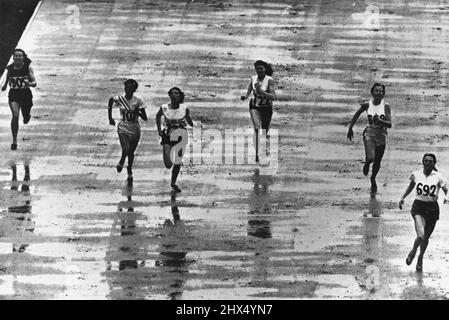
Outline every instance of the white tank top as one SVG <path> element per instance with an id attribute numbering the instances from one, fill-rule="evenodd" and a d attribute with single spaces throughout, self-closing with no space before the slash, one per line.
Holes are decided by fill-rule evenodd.
<path id="1" fill-rule="evenodd" d="M 445 186 L 447 182 L 445 178 L 438 172 L 432 171 L 429 176 L 425 176 L 422 169 L 413 172 L 410 177 L 410 180 L 416 182 L 415 189 L 415 199 L 428 202 L 438 201 L 438 195 L 439 189 Z"/>
<path id="2" fill-rule="evenodd" d="M 377 114 L 379 118 L 383 120 L 385 119 L 385 106 L 386 102 L 382 99 L 380 103 L 378 105 L 374 105 L 373 100 L 372 98 L 370 101 L 369 99 L 369 106 L 366 112 L 367 112 L 368 120 L 368 125 L 374 127 L 383 127 L 383 125 L 379 125 L 379 126 L 374 124 L 373 117 Z"/>
<path id="3" fill-rule="evenodd" d="M 185 129 L 187 127 L 186 118 L 185 120 L 186 115 L 186 111 L 187 107 L 183 104 L 180 104 L 179 108 L 177 109 L 173 109 L 169 108 L 168 104 L 165 104 L 161 106 L 161 107 L 165 120 L 164 126 L 170 131 L 177 128 L 181 128 Z"/>
<path id="4" fill-rule="evenodd" d="M 255 83 L 259 83 L 262 90 L 265 91 L 268 89 L 269 81 L 274 79 L 270 76 L 266 75 L 262 81 L 259 81 L 258 76 L 256 75 L 251 77 L 251 82 L 253 90 L 254 98 L 254 105 L 257 106 L 262 106 L 271 105 L 271 102 L 269 98 L 264 96 L 258 95 L 256 92 Z"/>

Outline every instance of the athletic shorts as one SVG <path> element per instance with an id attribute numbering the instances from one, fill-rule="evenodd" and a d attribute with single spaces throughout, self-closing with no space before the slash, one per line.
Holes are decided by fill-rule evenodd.
<path id="1" fill-rule="evenodd" d="M 363 131 L 363 137 L 364 141 L 374 141 L 377 148 L 377 146 L 379 146 L 386 145 L 387 141 L 387 134 L 386 130 L 382 129 L 376 129 L 368 127 Z"/>
<path id="2" fill-rule="evenodd" d="M 415 199 L 412 205 L 411 212 L 412 218 L 416 215 L 420 215 L 425 218 L 424 219 L 428 220 L 432 220 L 434 221 L 439 220 L 439 207 L 438 202 L 434 201 L 429 202 L 425 201 L 417 200 Z"/>
<path id="3" fill-rule="evenodd" d="M 262 129 L 268 130 L 270 125 L 273 113 L 273 109 L 272 106 L 262 106 L 264 107 L 258 106 L 254 106 L 253 103 L 253 99 L 251 99 L 249 103 L 249 109 L 252 110 L 258 110 L 261 115 L 262 123 L 261 125 Z"/>
<path id="4" fill-rule="evenodd" d="M 141 133 L 141 130 L 139 125 L 130 125 L 126 123 L 122 122 L 118 123 L 117 131 L 119 135 L 120 136 L 124 136 L 131 141 L 139 141 Z"/>
<path id="5" fill-rule="evenodd" d="M 30 89 L 10 89 L 9 92 L 8 97 L 9 103 L 14 102 L 18 103 L 21 109 L 24 116 L 29 115 L 32 105 L 33 107 L 33 103 L 32 99 L 33 99 L 32 93 Z"/>
<path id="6" fill-rule="evenodd" d="M 164 145 L 168 145 L 173 146 L 177 144 L 182 141 L 182 137 L 180 135 L 177 140 L 173 141 L 171 141 L 170 136 L 171 135 L 167 134 L 167 130 L 165 128 L 162 132 L 162 136 L 161 143 L 159 144 Z M 187 129 L 182 129 L 185 130 Z"/>

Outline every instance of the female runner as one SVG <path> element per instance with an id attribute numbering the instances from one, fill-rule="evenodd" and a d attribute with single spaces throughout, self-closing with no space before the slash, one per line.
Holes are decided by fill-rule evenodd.
<path id="1" fill-rule="evenodd" d="M 33 96 L 30 87 L 36 87 L 37 83 L 35 77 L 33 68 L 30 66 L 31 62 L 26 53 L 21 49 L 15 49 L 13 55 L 13 63 L 7 66 L 6 71 L 7 69 L 6 81 L 2 87 L 2 91 L 5 91 L 8 84 L 9 84 L 10 88 L 8 96 L 9 104 L 12 115 L 11 125 L 12 139 L 11 150 L 17 150 L 17 138 L 19 127 L 19 112 L 22 111 L 23 123 L 26 124 L 30 121 L 31 117 L 30 112 L 33 105 Z"/>
<path id="2" fill-rule="evenodd" d="M 366 177 L 369 172 L 370 164 L 373 163 L 371 178 L 371 193 L 374 194 L 377 192 L 377 188 L 376 177 L 380 169 L 381 161 L 385 151 L 387 140 L 387 128 L 391 128 L 392 124 L 391 119 L 391 109 L 389 104 L 383 99 L 385 95 L 385 86 L 376 82 L 371 89 L 372 99 L 366 102 L 362 103 L 359 109 L 354 115 L 348 129 L 347 138 L 351 141 L 354 135 L 353 127 L 361 114 L 365 111 L 367 112 L 368 123 L 363 133 L 363 138 L 365 149 L 365 162 L 363 168 L 363 173 Z"/>
<path id="3" fill-rule="evenodd" d="M 142 99 L 134 95 L 134 94 L 138 87 L 138 83 L 133 79 L 129 79 L 124 82 L 124 87 L 125 95 L 118 95 L 110 98 L 108 104 L 108 114 L 110 126 L 111 125 L 115 126 L 115 122 L 112 116 L 112 106 L 119 108 L 121 116 L 121 120 L 118 125 L 117 129 L 122 150 L 121 157 L 117 166 L 117 172 L 121 173 L 126 158 L 128 158 L 128 164 L 127 168 L 128 176 L 127 180 L 129 185 L 133 183 L 133 174 L 132 169 L 134 158 L 134 153 L 140 140 L 141 130 L 138 119 L 141 118 L 145 121 L 147 121 L 147 116 L 145 110 L 145 104 Z"/>
<path id="4" fill-rule="evenodd" d="M 259 162 L 259 130 L 262 129 L 265 135 L 267 142 L 268 140 L 268 132 L 273 112 L 273 101 L 275 97 L 274 81 L 272 77 L 273 71 L 272 67 L 266 62 L 258 59 L 254 64 L 255 70 L 257 75 L 252 76 L 248 86 L 246 95 L 241 96 L 242 101 L 246 100 L 252 92 L 254 96 L 249 103 L 249 109 L 254 129 L 254 138 L 256 157 L 256 162 Z"/>
<path id="5" fill-rule="evenodd" d="M 399 207 L 402 211 L 404 200 L 411 191 L 415 188 L 415 199 L 412 205 L 411 214 L 414 220 L 415 228 L 417 236 L 414 242 L 413 247 L 406 259 L 406 264 L 410 265 L 415 257 L 418 247 L 420 247 L 420 253 L 417 260 L 416 271 L 422 271 L 423 265 L 423 257 L 429 242 L 429 239 L 434 230 L 436 223 L 439 218 L 438 194 L 440 189 L 447 195 L 448 191 L 446 179 L 438 172 L 435 166 L 437 160 L 435 155 L 430 153 L 425 153 L 422 160 L 423 165 L 423 169 L 413 172 L 410 177 L 410 183 L 399 202 Z"/>
<path id="6" fill-rule="evenodd" d="M 181 192 L 181 190 L 176 183 L 180 170 L 184 153 L 184 148 L 188 142 L 187 125 L 188 124 L 193 127 L 194 123 L 191 118 L 190 113 L 190 109 L 184 105 L 184 101 L 185 95 L 179 87 L 173 87 L 168 92 L 171 102 L 161 106 L 156 116 L 156 121 L 158 133 L 161 138 L 161 144 L 163 147 L 163 160 L 166 167 L 168 169 L 172 168 L 171 183 L 172 191 L 177 192 Z M 164 117 L 164 129 L 161 128 L 161 118 Z"/>

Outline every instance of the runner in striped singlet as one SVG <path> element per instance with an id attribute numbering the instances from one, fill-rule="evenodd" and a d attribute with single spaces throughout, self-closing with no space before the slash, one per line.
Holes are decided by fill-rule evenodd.
<path id="1" fill-rule="evenodd" d="M 122 151 L 121 157 L 117 166 L 117 172 L 121 172 L 126 158 L 128 158 L 128 164 L 127 168 L 128 176 L 127 180 L 129 184 L 133 184 L 133 174 L 132 169 L 134 158 L 134 153 L 140 140 L 141 132 L 139 121 L 138 122 L 139 117 L 146 121 L 147 117 L 145 110 L 145 102 L 134 94 L 138 87 L 138 83 L 133 79 L 129 79 L 124 82 L 125 95 L 118 95 L 110 98 L 108 104 L 108 115 L 110 124 L 115 126 L 115 122 L 112 116 L 112 107 L 116 107 L 120 109 L 121 119 L 117 128 Z"/>

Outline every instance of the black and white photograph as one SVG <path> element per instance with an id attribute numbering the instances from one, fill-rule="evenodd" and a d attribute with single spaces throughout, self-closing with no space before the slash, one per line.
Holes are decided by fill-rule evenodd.
<path id="1" fill-rule="evenodd" d="M 170 314 L 209 318 L 219 315 L 269 316 L 275 300 L 449 300 L 449 0 L 0 0 L 0 300 L 188 300 L 198 304 L 180 303 Z M 242 301 L 214 308 L 207 307 L 208 301 Z"/>

